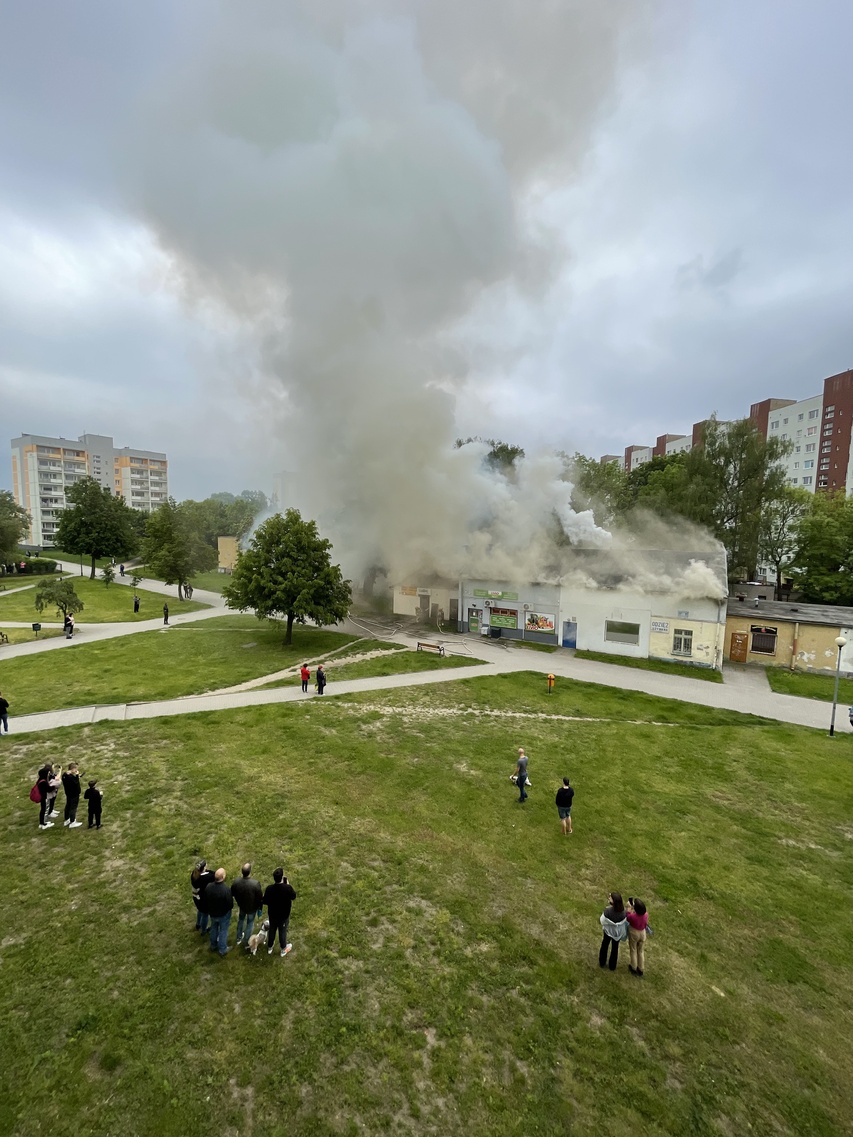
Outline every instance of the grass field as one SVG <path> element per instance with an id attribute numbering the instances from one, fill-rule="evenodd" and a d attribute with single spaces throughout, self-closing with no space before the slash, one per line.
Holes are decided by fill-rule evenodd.
<path id="1" fill-rule="evenodd" d="M 231 578 L 230 574 L 226 574 L 213 571 L 197 573 L 192 577 L 190 583 L 194 589 L 201 589 L 221 593 L 225 585 L 230 582 Z M 143 577 L 154 580 L 162 580 L 162 578 L 150 572 L 146 566 L 142 566 L 137 570 Z"/>
<path id="2" fill-rule="evenodd" d="M 75 615 L 75 622 L 79 625 L 104 622 L 138 622 L 162 616 L 163 602 L 168 602 L 171 614 L 201 610 L 210 606 L 196 601 L 180 601 L 175 597 L 168 597 L 140 588 L 137 592 L 141 601 L 139 614 L 133 614 L 133 591 L 127 586 L 114 584 L 107 587 L 102 581 L 71 576 L 75 592 L 84 603 L 83 611 Z M 0 626 L 6 621 L 27 621 L 62 622 L 62 616 L 57 614 L 56 609 L 46 609 L 41 615 L 36 611 L 34 602 L 38 586 L 37 581 L 31 589 L 10 594 L 0 592 Z"/>
<path id="3" fill-rule="evenodd" d="M 0 745 L 0 790 L 6 878 L 0 1009 L 6 1054 L 0 1073 L 0 1131 L 25 1137 L 42 1133 L 145 1136 L 422 1134 L 474 1137 L 532 1135 L 837 1134 L 848 1132 L 853 992 L 849 959 L 853 767 L 835 743 L 814 732 L 698 707 L 706 726 L 693 726 L 691 707 L 581 684 L 548 699 L 537 675 L 513 675 L 319 702 L 67 730 Z M 195 932 L 187 876 L 199 854 L 233 874 L 248 856 L 264 884 L 281 862 L 297 889 L 288 959 L 211 955 Z M 39 831 L 27 790 L 44 758 L 79 761 L 105 790 L 103 831 Z M 645 980 L 630 977 L 622 951 L 616 974 L 598 970 L 599 913 L 613 888 L 645 898 L 656 935 L 648 943 Z M 553 801 L 554 786 L 567 769 L 576 787 L 573 838 L 561 837 Z M 534 788 L 526 806 L 517 806 L 508 780 L 517 744 L 528 747 Z M 552 716 L 578 710 L 591 718 L 574 722 Z"/>
<path id="4" fill-rule="evenodd" d="M 57 549 L 50 549 L 43 552 L 44 557 L 73 564 L 80 565 L 82 560 L 82 566 L 87 577 L 91 569 L 91 557 L 84 556 Z M 99 570 L 112 562 L 112 557 L 102 557 L 96 559 L 96 569 Z M 122 559 L 118 559 L 116 563 L 116 572 Z"/>
<path id="5" fill-rule="evenodd" d="M 215 618 L 88 644 L 82 636 L 80 643 L 51 655 L 48 666 L 43 654 L 11 659 L 3 664 L 3 687 L 14 694 L 16 714 L 86 705 L 151 700 L 212 691 L 298 664 L 351 641 L 352 636 L 294 626 L 292 647 L 282 648 L 283 634 L 252 617 L 234 615 Z"/>
<path id="6" fill-rule="evenodd" d="M 466 656 L 439 656 L 432 653 L 397 650 L 398 645 L 371 640 L 354 643 L 351 652 L 339 658 L 332 658 L 324 663 L 330 685 L 329 693 L 333 692 L 335 682 L 354 679 L 381 677 L 399 674 L 450 669 L 481 664 L 482 660 Z M 347 662 L 349 654 L 355 655 L 379 650 L 384 654 L 371 659 Z M 290 685 L 294 680 L 289 678 L 264 685 L 270 688 Z M 312 668 L 312 684 L 314 679 L 314 668 Z"/>
<path id="7" fill-rule="evenodd" d="M 635 658 L 583 650 L 577 650 L 574 658 L 613 664 L 666 674 L 718 683 L 724 682 L 721 673 L 712 668 L 646 658 Z"/>
<path id="8" fill-rule="evenodd" d="M 831 702 L 833 698 L 835 678 L 834 674 L 824 675 L 797 671 L 776 667 L 767 667 L 766 672 L 770 687 L 775 692 Z M 846 713 L 846 708 L 853 703 L 853 680 L 841 678 L 839 682 L 838 696 L 842 711 L 842 718 Z"/>
<path id="9" fill-rule="evenodd" d="M 4 627 L 0 624 L 0 629 L 8 638 L 8 643 L 11 645 L 33 642 L 38 639 L 53 638 L 63 635 L 63 628 L 44 628 L 37 634 L 30 629 L 26 628 L 18 628 Z M 0 660 L 2 660 L 2 647 L 0 647 Z"/>

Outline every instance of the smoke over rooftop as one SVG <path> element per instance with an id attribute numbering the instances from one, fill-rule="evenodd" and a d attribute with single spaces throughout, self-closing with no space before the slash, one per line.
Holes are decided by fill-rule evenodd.
<path id="1" fill-rule="evenodd" d="M 289 3 L 207 4 L 191 54 L 178 57 L 140 113 L 139 128 L 126 142 L 127 194 L 175 263 L 189 294 L 220 304 L 253 332 L 268 394 L 262 414 L 276 414 L 280 451 L 269 455 L 269 468 L 297 471 L 296 504 L 319 520 L 352 575 L 377 562 L 399 580 L 416 571 L 532 576 L 553 558 L 554 538 L 593 547 L 610 541 L 588 513 L 573 513 L 559 462 L 553 457 L 525 458 L 511 478 L 486 468 L 478 445 L 455 449 L 454 389 L 476 363 L 463 328 L 483 302 L 545 292 L 563 256 L 559 238 L 536 223 L 536 202 L 551 185 L 570 179 L 588 151 L 592 128 L 616 94 L 618 72 L 642 6 L 631 0 L 526 3 L 509 0 L 305 0 Z"/>

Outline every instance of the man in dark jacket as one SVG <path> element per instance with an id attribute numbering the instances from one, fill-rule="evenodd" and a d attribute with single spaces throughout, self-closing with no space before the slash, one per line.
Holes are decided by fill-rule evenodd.
<path id="1" fill-rule="evenodd" d="M 196 865 L 191 874 L 191 883 L 193 902 L 197 911 L 196 930 L 203 934 L 207 933 L 210 919 L 206 906 L 204 898 L 206 887 L 214 881 L 214 872 L 207 867 L 206 861 L 202 859 Z"/>
<path id="2" fill-rule="evenodd" d="M 234 903 L 231 890 L 225 882 L 226 873 L 223 867 L 216 870 L 214 882 L 204 890 L 204 903 L 210 918 L 210 951 L 218 951 L 221 957 L 225 956 L 230 949 L 227 944 L 230 921 Z"/>
<path id="3" fill-rule="evenodd" d="M 82 823 L 75 820 L 81 794 L 80 778 L 77 763 L 70 763 L 67 771 L 62 773 L 62 783 L 66 800 L 64 815 L 64 826 L 70 828 L 82 827 Z"/>
<path id="4" fill-rule="evenodd" d="M 563 785 L 558 790 L 556 794 L 555 803 L 558 809 L 558 814 L 561 821 L 562 833 L 564 835 L 572 833 L 571 811 L 574 794 L 574 790 L 571 786 L 568 777 L 563 778 Z"/>
<path id="5" fill-rule="evenodd" d="M 287 935 L 292 904 L 297 894 L 284 875 L 282 867 L 274 869 L 273 877 L 274 883 L 266 888 L 263 898 L 263 904 L 268 908 L 269 929 L 268 954 L 272 954 L 276 933 L 278 931 L 280 952 L 283 958 L 291 949 L 293 945 L 287 942 Z"/>
<path id="6" fill-rule="evenodd" d="M 248 948 L 248 941 L 252 933 L 256 914 L 261 908 L 263 904 L 263 892 L 260 882 L 255 879 L 251 878 L 251 863 L 245 863 L 241 869 L 241 877 L 232 882 L 231 889 L 232 894 L 237 903 L 239 911 L 236 942 L 238 946 L 243 940 Z"/>

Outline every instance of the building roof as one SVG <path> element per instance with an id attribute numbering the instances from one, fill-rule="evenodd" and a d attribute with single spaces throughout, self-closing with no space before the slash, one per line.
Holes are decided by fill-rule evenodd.
<path id="1" fill-rule="evenodd" d="M 847 607 L 796 602 L 792 603 L 760 600 L 756 608 L 754 601 L 741 601 L 729 598 L 727 606 L 727 615 L 742 617 L 756 623 L 765 623 L 770 621 L 794 623 L 795 622 L 837 627 L 853 628 L 853 608 Z"/>

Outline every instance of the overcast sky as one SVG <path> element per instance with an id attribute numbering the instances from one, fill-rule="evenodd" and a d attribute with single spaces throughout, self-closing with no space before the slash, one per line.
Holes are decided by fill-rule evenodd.
<path id="1" fill-rule="evenodd" d="M 684 433 L 713 410 L 725 418 L 747 414 L 751 402 L 770 396 L 804 398 L 819 392 L 823 378 L 853 366 L 853 159 L 851 149 L 853 6 L 843 0 L 719 0 L 650 6 L 642 43 L 626 63 L 597 117 L 581 161 L 527 202 L 531 221 L 552 225 L 566 254 L 549 290 L 510 297 L 498 290 L 475 303 L 463 331 L 471 348 L 468 380 L 456 389 L 457 432 L 499 436 L 532 449 L 551 446 L 599 455 L 670 432 Z M 84 431 L 112 434 L 117 444 L 168 452 L 172 493 L 179 498 L 258 487 L 269 493 L 273 471 L 289 466 L 258 406 L 257 345 L 237 317 L 179 287 L 174 264 L 126 193 L 127 134 L 164 74 L 193 57 L 199 5 L 173 0 L 140 4 L 10 0 L 0 8 L 0 419 L 6 441 L 22 432 L 75 437 Z M 0 488 L 12 486 L 8 453 L 0 465 Z"/>

